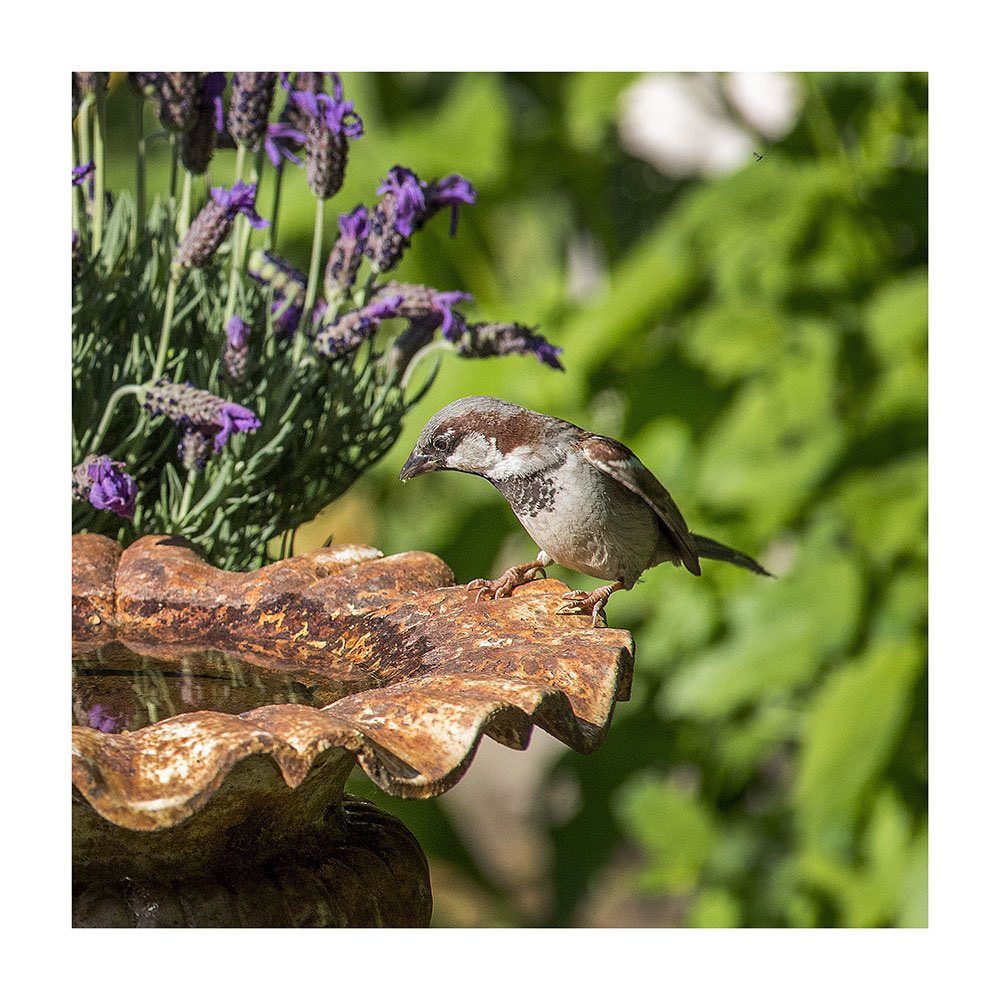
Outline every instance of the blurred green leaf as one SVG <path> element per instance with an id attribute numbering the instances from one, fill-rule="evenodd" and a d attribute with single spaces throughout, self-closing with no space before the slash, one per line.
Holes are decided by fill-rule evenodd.
<path id="1" fill-rule="evenodd" d="M 724 510 L 747 508 L 754 510 L 761 531 L 774 531 L 798 511 L 811 490 L 839 456 L 845 444 L 845 430 L 835 415 L 835 331 L 830 324 L 817 321 L 803 322 L 797 329 L 794 344 L 766 374 L 748 384 L 737 394 L 728 410 L 721 414 L 705 440 L 698 480 L 699 493 L 710 503 Z"/>
<path id="2" fill-rule="evenodd" d="M 679 788 L 673 783 L 659 775 L 645 774 L 635 778 L 621 789 L 617 810 L 622 822 L 647 853 L 647 863 L 640 882 L 646 890 L 686 891 L 694 886 L 703 867 L 711 855 L 714 833 L 711 817 L 694 795 Z"/>
<path id="3" fill-rule="evenodd" d="M 836 502 L 849 524 L 858 542 L 877 564 L 885 564 L 904 553 L 926 557 L 928 505 L 928 475 L 926 455 L 921 454 L 903 459 L 879 469 L 867 471 L 851 476 L 839 489 Z"/>
<path id="4" fill-rule="evenodd" d="M 726 601 L 725 609 L 732 628 L 730 635 L 690 660 L 665 686 L 662 705 L 668 714 L 705 719 L 726 715 L 753 700 L 779 696 L 809 682 L 828 659 L 845 649 L 856 632 L 863 596 L 862 580 L 855 560 L 825 531 L 817 530 L 809 539 L 793 572 L 774 581 L 758 579 Z"/>
<path id="5" fill-rule="evenodd" d="M 690 926 L 701 928 L 732 928 L 741 926 L 742 922 L 741 908 L 738 900 L 732 894 L 720 889 L 704 889 L 698 896 L 692 908 L 688 921 Z"/>
<path id="6" fill-rule="evenodd" d="M 580 73 L 571 75 L 567 83 L 565 109 L 565 126 L 569 140 L 580 149 L 590 151 L 597 149 L 605 142 L 606 129 L 615 125 L 621 92 L 640 74 L 634 73 Z"/>
<path id="7" fill-rule="evenodd" d="M 862 798 L 891 755 L 907 710 L 914 683 L 920 675 L 923 659 L 920 648 L 914 643 L 885 639 L 869 647 L 860 657 L 831 675 L 819 690 L 805 721 L 802 752 L 793 794 L 796 817 L 807 843 L 836 846 L 845 842 L 862 804 Z"/>

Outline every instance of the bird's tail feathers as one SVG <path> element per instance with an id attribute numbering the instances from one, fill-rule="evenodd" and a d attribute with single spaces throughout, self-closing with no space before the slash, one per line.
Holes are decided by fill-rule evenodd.
<path id="1" fill-rule="evenodd" d="M 695 543 L 699 557 L 731 563 L 761 575 L 773 576 L 756 561 L 752 557 L 712 539 L 692 533 L 691 537 Z"/>

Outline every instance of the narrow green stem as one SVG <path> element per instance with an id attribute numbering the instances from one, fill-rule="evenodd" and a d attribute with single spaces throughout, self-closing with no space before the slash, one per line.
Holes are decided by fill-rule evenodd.
<path id="1" fill-rule="evenodd" d="M 271 216 L 269 220 L 270 224 L 267 231 L 267 248 L 271 250 L 275 249 L 277 245 L 277 231 L 282 184 L 283 170 L 280 164 L 275 173 L 274 188 L 273 192 Z"/>
<path id="2" fill-rule="evenodd" d="M 176 133 L 170 132 L 169 139 L 171 154 L 171 165 L 170 172 L 169 193 L 171 201 L 175 200 L 177 183 L 179 151 Z"/>
<path id="3" fill-rule="evenodd" d="M 182 188 L 181 203 L 176 222 L 178 240 L 182 240 L 190 225 L 193 178 L 191 172 L 185 169 Z"/>
<path id="4" fill-rule="evenodd" d="M 118 388 L 111 394 L 102 417 L 88 451 L 96 453 L 100 446 L 111 422 L 115 408 L 119 400 L 129 394 L 137 395 L 141 390 L 140 385 L 126 384 Z"/>
<path id="5" fill-rule="evenodd" d="M 243 244 L 243 230 L 249 226 L 247 220 L 240 213 L 235 221 L 231 236 L 230 269 L 227 297 L 224 315 L 224 322 L 228 322 L 234 312 L 239 275 L 243 268 L 244 249 Z M 234 184 L 242 180 L 245 167 L 246 148 L 239 144 L 236 151 Z"/>
<path id="6" fill-rule="evenodd" d="M 76 123 L 79 148 L 79 165 L 84 165 L 91 161 L 90 126 L 90 110 L 93 103 L 93 97 L 90 93 L 81 99 Z M 88 202 L 88 184 L 86 180 L 79 186 L 83 207 L 82 226 L 77 231 L 82 244 L 86 236 L 89 237 Z"/>
<path id="7" fill-rule="evenodd" d="M 408 364 L 399 382 L 400 389 L 405 391 L 418 366 L 423 359 L 435 352 L 442 351 L 454 351 L 454 347 L 449 342 L 442 340 L 436 340 L 426 345 L 417 351 Z"/>
<path id="8" fill-rule="evenodd" d="M 302 321 L 304 328 L 297 333 L 293 350 L 293 363 L 298 363 L 304 343 L 311 333 L 312 315 L 313 307 L 316 300 L 322 249 L 325 202 L 323 198 L 317 198 L 310 266 L 304 305 Z"/>
<path id="9" fill-rule="evenodd" d="M 146 137 L 144 133 L 144 99 L 142 95 L 137 95 L 136 102 L 137 132 L 138 136 L 136 154 L 136 212 L 133 229 L 136 245 L 144 234 L 146 215 Z"/>
<path id="10" fill-rule="evenodd" d="M 94 177 L 95 193 L 94 198 L 93 253 L 97 254 L 100 250 L 103 240 L 105 200 L 104 196 L 105 182 L 105 131 L 106 127 L 105 112 L 105 81 L 104 74 L 98 72 L 95 76 L 95 109 L 94 154 L 95 172 Z"/>
<path id="11" fill-rule="evenodd" d="M 160 338 L 151 381 L 156 381 L 162 374 L 166 361 L 169 344 L 176 298 L 176 293 L 180 278 L 179 270 L 172 269 L 167 287 L 166 298 Z"/>
<path id="12" fill-rule="evenodd" d="M 77 234 L 77 238 L 81 240 L 83 235 L 81 231 L 83 214 L 83 196 L 82 185 L 73 185 L 72 190 L 72 221 L 73 231 Z M 74 130 L 72 143 L 73 147 L 72 153 L 74 162 L 71 166 L 75 167 L 78 165 L 79 147 L 79 141 Z"/>

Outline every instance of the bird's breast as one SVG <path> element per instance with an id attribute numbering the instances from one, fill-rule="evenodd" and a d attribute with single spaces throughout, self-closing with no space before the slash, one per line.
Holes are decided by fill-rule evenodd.
<path id="1" fill-rule="evenodd" d="M 658 537 L 655 514 L 642 499 L 572 453 L 561 466 L 521 478 L 509 477 L 494 483 L 507 500 L 518 519 L 535 543 L 559 564 L 601 579 L 624 579 L 629 586 L 651 565 Z"/>

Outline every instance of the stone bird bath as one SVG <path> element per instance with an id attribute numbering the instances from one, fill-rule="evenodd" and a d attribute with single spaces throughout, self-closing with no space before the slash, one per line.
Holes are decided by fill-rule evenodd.
<path id="1" fill-rule="evenodd" d="M 441 559 L 420 551 L 385 557 L 373 548 L 345 545 L 326 548 L 245 573 L 224 572 L 208 565 L 185 539 L 173 536 L 145 536 L 126 548 L 99 534 L 73 537 L 73 921 L 75 926 L 423 926 L 430 920 L 431 900 L 426 859 L 413 836 L 396 819 L 342 791 L 355 764 L 389 794 L 417 799 L 443 793 L 464 775 L 484 734 L 511 748 L 525 749 L 536 724 L 582 754 L 600 746 L 617 700 L 628 699 L 634 650 L 627 631 L 591 628 L 589 616 L 555 616 L 565 585 L 555 580 L 534 581 L 503 601 L 475 603 Z"/>

